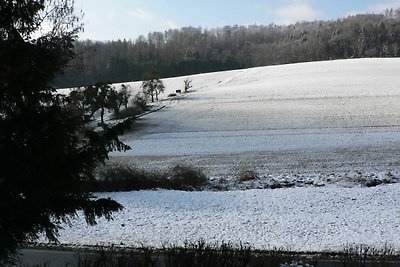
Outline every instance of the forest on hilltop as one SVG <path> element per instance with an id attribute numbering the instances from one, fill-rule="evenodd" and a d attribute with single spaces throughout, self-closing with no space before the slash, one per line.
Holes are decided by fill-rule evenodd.
<path id="1" fill-rule="evenodd" d="M 242 26 L 236 25 L 213 29 L 203 29 L 199 27 L 187 27 L 160 32 L 149 33 L 147 37 L 140 36 L 134 40 L 122 40 L 102 42 L 93 40 L 79 41 L 75 43 L 75 50 L 78 56 L 71 63 L 65 71 L 63 75 L 59 75 L 54 82 L 57 87 L 73 87 L 91 84 L 102 81 L 113 82 L 122 82 L 142 80 L 150 72 L 155 72 L 162 78 L 226 70 L 281 64 L 337 59 L 372 57 L 397 57 L 400 53 L 400 9 L 396 10 L 388 10 L 383 14 L 362 14 L 340 19 L 333 21 L 324 21 L 302 22 L 286 26 L 271 24 L 267 26 L 259 25 Z"/>

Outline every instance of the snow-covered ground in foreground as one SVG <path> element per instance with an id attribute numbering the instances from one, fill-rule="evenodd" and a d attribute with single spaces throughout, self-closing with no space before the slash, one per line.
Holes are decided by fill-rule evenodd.
<path id="1" fill-rule="evenodd" d="M 110 163 L 130 164 L 144 169 L 165 168 L 181 163 L 201 167 L 207 175 L 215 180 L 228 179 L 240 171 L 256 171 L 262 179 L 276 178 L 289 179 L 299 177 L 304 180 L 341 181 L 360 180 L 367 176 L 400 178 L 400 59 L 357 59 L 285 65 L 197 75 L 193 75 L 193 91 L 175 98 L 165 98 L 160 104 L 167 107 L 141 118 L 132 132 L 122 137 L 133 149 L 126 154 L 114 153 Z M 125 206 L 125 210 L 115 216 L 112 222 L 101 221 L 96 227 L 87 227 L 83 219 L 73 220 L 73 227 L 61 231 L 60 242 L 81 245 L 100 244 L 160 246 L 164 243 L 179 243 L 203 239 L 208 242 L 230 241 L 234 243 L 243 242 L 258 248 L 281 247 L 294 250 L 339 250 L 348 244 L 365 244 L 380 247 L 387 243 L 400 249 L 400 184 L 383 185 L 372 188 L 324 183 L 326 187 L 308 187 L 272 190 L 263 189 L 240 191 L 210 192 L 147 191 L 105 194 L 115 199 Z M 166 95 L 183 87 L 185 77 L 165 79 Z M 134 89 L 139 90 L 140 83 L 131 83 Z"/>
<path id="2" fill-rule="evenodd" d="M 72 227 L 61 231 L 60 243 L 84 245 L 93 244 L 132 246 L 148 245 L 158 247 L 165 243 L 181 244 L 185 241 L 198 241 L 202 239 L 211 242 L 229 241 L 234 244 L 245 243 L 257 248 L 264 249 L 276 247 L 300 251 L 343 250 L 346 245 L 357 244 L 364 244 L 376 247 L 384 247 L 385 243 L 400 248 L 400 183 L 370 188 L 344 188 L 333 186 L 317 188 L 300 188 L 269 190 L 256 190 L 213 192 L 145 191 L 103 194 L 101 196 L 114 198 L 125 206 L 125 210 L 115 215 L 114 221 L 100 220 L 98 225 L 93 227 L 86 226 L 84 219 L 75 220 Z"/>

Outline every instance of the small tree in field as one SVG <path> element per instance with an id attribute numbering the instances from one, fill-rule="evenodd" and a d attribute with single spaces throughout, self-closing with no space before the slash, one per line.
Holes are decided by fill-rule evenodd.
<path id="1" fill-rule="evenodd" d="M 191 87 L 192 89 L 192 80 L 188 78 L 187 77 L 184 81 L 184 90 L 186 94 Z"/>
<path id="2" fill-rule="evenodd" d="M 111 102 L 111 107 L 117 119 L 121 118 L 120 117 L 120 111 L 122 106 L 124 106 L 126 110 L 128 107 L 129 99 L 131 95 L 130 92 L 130 86 L 128 85 L 122 84 L 121 87 L 120 91 L 115 91 L 117 90 L 113 89 L 110 96 L 108 100 Z"/>
<path id="3" fill-rule="evenodd" d="M 154 102 L 154 97 L 155 95 L 157 102 L 158 100 L 158 95 L 164 92 L 165 87 L 162 81 L 158 78 L 151 78 L 151 79 L 143 81 L 142 84 L 143 92 L 147 95 L 151 96 L 151 101 Z"/>
<path id="4" fill-rule="evenodd" d="M 104 124 L 104 119 L 105 111 L 107 110 L 111 111 L 117 108 L 119 112 L 118 98 L 117 93 L 113 87 L 108 83 L 98 83 L 93 86 L 87 86 L 84 92 L 86 105 L 87 104 L 91 111 L 91 116 L 100 109 L 100 115 L 101 123 Z"/>
<path id="5" fill-rule="evenodd" d="M 118 97 L 120 104 L 124 106 L 126 108 L 128 108 L 129 98 L 131 97 L 130 86 L 128 85 L 123 84 L 121 85 L 121 89 L 118 93 Z"/>

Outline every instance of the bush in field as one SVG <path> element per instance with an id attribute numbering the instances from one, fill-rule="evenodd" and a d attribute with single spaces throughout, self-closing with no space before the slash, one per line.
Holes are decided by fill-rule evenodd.
<path id="1" fill-rule="evenodd" d="M 243 246 L 238 247 L 228 243 L 222 243 L 221 245 L 215 244 L 208 244 L 202 240 L 194 243 L 187 243 L 182 247 L 172 246 L 164 248 L 163 251 L 165 255 L 164 266 L 184 266 L 201 267 L 205 266 L 226 267 L 242 267 L 251 266 L 249 264 L 251 260 L 251 247 Z"/>
<path id="2" fill-rule="evenodd" d="M 153 189 L 158 187 L 160 178 L 159 174 L 153 173 L 148 173 L 142 170 L 136 168 L 125 166 L 117 166 L 115 167 L 110 167 L 103 170 L 99 173 L 100 178 L 92 187 L 93 192 L 94 191 L 108 192 L 115 191 L 127 191 L 149 189 Z"/>
<path id="3" fill-rule="evenodd" d="M 99 171 L 99 179 L 88 185 L 92 191 L 104 192 L 119 191 L 126 191 L 150 189 L 154 189 L 158 188 L 180 190 L 198 190 L 207 183 L 207 178 L 201 170 L 191 167 L 178 165 L 164 173 L 155 171 L 149 172 L 136 168 L 127 166 L 117 166 L 107 167 Z"/>
<path id="4" fill-rule="evenodd" d="M 237 180 L 240 182 L 244 182 L 258 179 L 259 178 L 257 173 L 255 171 L 251 170 L 246 170 L 248 171 L 241 171 L 238 175 Z"/>
<path id="5" fill-rule="evenodd" d="M 168 179 L 170 189 L 187 190 L 198 190 L 207 183 L 207 179 L 204 173 L 200 169 L 188 166 L 181 165 L 177 165 L 171 169 Z"/>
<path id="6" fill-rule="evenodd" d="M 137 107 L 141 109 L 141 111 L 143 111 L 147 110 L 148 101 L 148 97 L 145 93 L 141 92 L 138 92 L 135 96 L 132 101 L 133 106 Z"/>
<path id="7" fill-rule="evenodd" d="M 81 267 L 112 267 L 116 266 L 121 267 L 150 267 L 157 266 L 155 258 L 153 254 L 153 250 L 148 248 L 144 248 L 138 253 L 130 251 L 126 251 L 122 252 L 111 247 L 112 248 L 102 248 L 98 251 L 95 251 L 89 254 L 84 255 L 80 254 L 77 255 L 76 264 L 72 266 Z"/>

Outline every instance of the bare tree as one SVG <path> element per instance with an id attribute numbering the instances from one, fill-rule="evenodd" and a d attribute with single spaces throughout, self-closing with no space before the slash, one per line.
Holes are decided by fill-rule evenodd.
<path id="1" fill-rule="evenodd" d="M 126 108 L 128 108 L 129 98 L 131 97 L 130 86 L 130 85 L 121 84 L 121 89 L 119 93 L 120 100 L 122 105 Z"/>
<path id="2" fill-rule="evenodd" d="M 192 89 L 192 79 L 186 78 L 184 81 L 184 86 L 185 84 L 184 88 L 186 94 L 191 87 Z"/>

